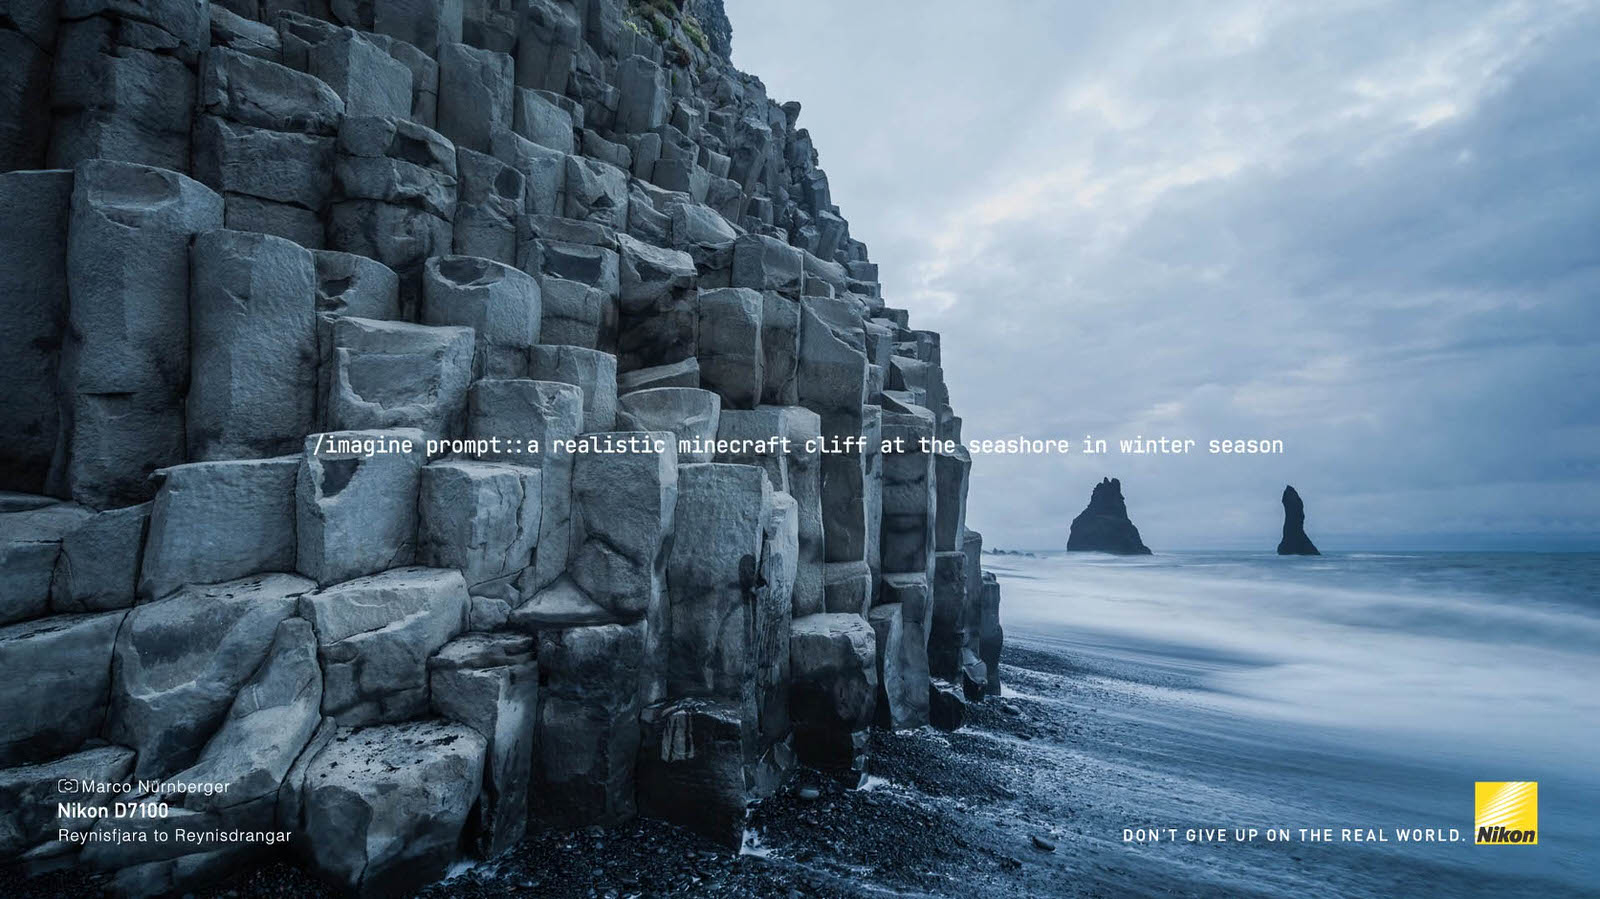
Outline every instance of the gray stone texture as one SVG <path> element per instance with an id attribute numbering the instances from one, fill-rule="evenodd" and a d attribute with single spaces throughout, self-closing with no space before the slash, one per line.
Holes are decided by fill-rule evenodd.
<path id="1" fill-rule="evenodd" d="M 795 750 L 802 762 L 825 771 L 840 772 L 852 781 L 865 776 L 865 730 L 872 724 L 878 686 L 875 637 L 872 627 L 860 615 L 819 613 L 792 620 L 789 649 L 791 675 L 789 710 L 794 729 Z"/>
<path id="2" fill-rule="evenodd" d="M 726 288 L 698 292 L 697 357 L 699 361 L 702 387 L 720 394 L 725 408 L 753 409 L 761 402 L 764 383 L 762 347 L 761 343 L 763 300 L 759 292 L 745 288 Z"/>
<path id="3" fill-rule="evenodd" d="M 346 727 L 400 721 L 423 715 L 429 704 L 428 658 L 466 629 L 468 605 L 467 584 L 458 570 L 413 567 L 398 568 L 309 592 L 300 599 L 299 611 L 315 628 L 324 679 L 321 712 Z"/>
<path id="4" fill-rule="evenodd" d="M 315 268 L 310 251 L 282 238 L 255 233 L 223 230 L 197 234 L 193 247 L 189 297 L 191 378 L 186 402 L 188 458 L 194 461 L 269 457 L 293 452 L 313 426 L 318 361 L 315 321 Z"/>
<path id="5" fill-rule="evenodd" d="M 407 309 L 420 289 L 420 271 L 425 260 L 453 249 L 452 225 L 458 193 L 455 145 L 441 135 L 413 121 L 391 117 L 346 115 L 339 127 L 334 177 L 335 191 L 327 231 L 327 248 L 368 256 L 395 270 L 402 280 L 402 306 Z"/>
<path id="6" fill-rule="evenodd" d="M 222 198 L 182 174 L 138 165 L 96 160 L 82 163 L 75 175 L 67 250 L 67 284 L 71 296 L 60 362 L 61 435 L 48 481 L 51 492 L 100 509 L 141 502 L 154 495 L 148 476 L 157 469 L 185 461 L 183 398 L 189 383 L 189 244 L 193 235 L 222 226 Z"/>
<path id="7" fill-rule="evenodd" d="M 793 594 L 797 579 L 799 566 L 799 518 L 798 505 L 794 498 L 786 492 L 774 491 L 764 522 L 762 554 L 758 566 L 758 571 L 774 608 L 782 608 L 785 619 L 792 619 Z"/>
<path id="8" fill-rule="evenodd" d="M 971 464 L 971 458 L 965 447 L 958 444 L 954 453 L 938 452 L 935 457 L 936 497 L 935 541 L 937 552 L 960 551 L 965 532 L 965 514 Z"/>
<path id="9" fill-rule="evenodd" d="M 932 676 L 959 683 L 962 675 L 962 652 L 965 641 L 963 629 L 963 616 L 966 604 L 967 576 L 966 571 L 967 555 L 960 551 L 935 553 L 932 585 L 933 610 L 928 637 L 928 657 L 929 669 Z"/>
<path id="10" fill-rule="evenodd" d="M 571 554 L 571 494 L 573 455 L 560 445 L 582 433 L 583 415 L 581 388 L 556 382 L 514 379 L 478 381 L 470 390 L 467 436 L 480 439 L 501 438 L 504 452 L 487 454 L 492 459 L 541 469 L 543 505 L 533 568 L 523 579 L 522 594 L 526 599 L 556 579 L 565 569 Z"/>
<path id="11" fill-rule="evenodd" d="M 422 468 L 418 500 L 418 530 L 416 560 L 420 565 L 460 570 L 470 588 L 518 573 L 532 564 L 543 508 L 540 470 L 524 466 L 459 460 L 440 460 Z"/>
<path id="12" fill-rule="evenodd" d="M 429 660 L 430 697 L 433 710 L 443 718 L 468 726 L 486 741 L 483 790 L 476 808 L 477 820 L 470 825 L 476 855 L 490 859 L 517 843 L 527 830 L 529 792 L 532 785 L 533 743 L 538 714 L 539 674 L 536 658 L 537 642 L 531 637 L 514 634 L 468 634 L 449 643 Z"/>
<path id="13" fill-rule="evenodd" d="M 65 780 L 111 783 L 123 782 L 131 772 L 135 755 L 131 749 L 118 746 L 100 746 L 41 763 L 0 769 L 0 858 L 14 858 L 33 848 L 56 840 L 63 829 L 76 834 L 86 831 L 93 822 L 92 818 L 63 818 L 58 815 L 58 804 L 62 799 L 58 784 Z M 80 798 L 87 805 L 101 808 L 114 800 L 111 796 L 91 795 Z"/>
<path id="14" fill-rule="evenodd" d="M 799 295 L 803 278 L 803 263 L 800 251 L 766 235 L 750 234 L 739 238 L 735 244 L 733 258 L 733 286 L 750 288 L 760 291 L 770 290 L 793 296 Z"/>
<path id="15" fill-rule="evenodd" d="M 927 577 L 919 573 L 889 573 L 882 576 L 881 603 L 901 606 L 901 640 L 895 660 L 900 687 L 890 711 L 890 719 L 897 722 L 896 727 L 918 726 L 927 723 L 928 686 L 931 679 L 928 654 L 929 634 L 933 622 L 934 601 Z"/>
<path id="16" fill-rule="evenodd" d="M 714 454 L 709 447 L 719 432 L 720 398 L 712 392 L 695 388 L 664 387 L 631 391 L 618 399 L 617 425 L 619 429 L 634 431 L 668 431 L 675 435 L 680 447 L 680 461 L 686 464 L 710 462 Z M 689 449 L 683 450 L 684 441 L 689 441 Z"/>
<path id="17" fill-rule="evenodd" d="M 188 169 L 190 149 L 189 133 L 196 99 L 195 51 L 208 36 L 202 23 L 200 39 L 179 48 L 179 36 L 129 14 L 130 5 L 106 15 L 95 15 L 96 9 L 85 9 L 82 18 L 64 12 L 54 51 L 49 102 L 52 116 L 46 165 L 51 168 L 73 168 L 82 162 L 97 159 L 146 165 L 177 171 Z M 18 98 L 13 104 L 37 99 L 41 68 L 47 61 L 13 40 L 13 49 L 21 51 L 21 65 L 10 88 Z M 205 4 L 193 3 L 197 22 Z M 37 145 L 23 142 L 24 152 L 32 152 Z M 183 59 L 171 52 L 182 48 Z"/>
<path id="18" fill-rule="evenodd" d="M 933 439 L 932 416 L 885 412 L 883 430 L 884 442 L 895 441 L 900 451 L 883 453 L 883 509 L 881 543 L 883 571 L 888 572 L 918 572 L 928 575 L 933 569 L 936 504 L 934 454 L 921 449 L 920 441 Z"/>
<path id="19" fill-rule="evenodd" d="M 647 58 L 635 55 L 623 60 L 618 68 L 617 79 L 620 96 L 616 125 L 619 131 L 636 133 L 652 131 L 667 122 L 669 97 L 667 79 L 661 67 Z"/>
<path id="20" fill-rule="evenodd" d="M 43 492 L 58 437 L 59 410 L 56 395 L 59 355 L 66 334 L 68 226 L 73 180 L 71 171 L 9 171 L 0 175 L 0 284 L 0 354 L 8 361 L 0 370 L 0 418 L 7 422 L 7 432 L 0 441 L 0 488 L 36 493 Z M 0 108 L 0 162 L 5 158 L 4 129 L 12 120 Z"/>
<path id="21" fill-rule="evenodd" d="M 391 320 L 399 317 L 399 278 L 388 266 L 366 257 L 330 250 L 314 250 L 313 255 L 317 282 L 316 293 L 316 308 L 319 313 L 332 313 L 366 319 Z"/>
<path id="22" fill-rule="evenodd" d="M 669 605 L 668 600 L 669 556 L 673 549 L 679 491 L 679 470 L 676 447 L 669 433 L 617 433 L 616 438 L 636 440 L 641 448 L 626 452 L 583 452 L 574 457 L 573 496 L 573 558 L 568 569 L 571 582 L 612 620 L 626 623 L 643 619 L 646 625 L 641 671 L 641 698 L 652 703 L 665 695 L 668 660 Z"/>
<path id="23" fill-rule="evenodd" d="M 51 591 L 51 611 L 55 614 L 105 611 L 132 606 L 134 602 L 152 504 L 147 503 L 98 513 L 62 536 L 60 552 L 55 559 Z"/>
<path id="24" fill-rule="evenodd" d="M 316 249 L 325 241 L 321 217 L 331 194 L 336 131 L 344 110 L 344 101 L 319 79 L 263 58 L 219 47 L 208 50 L 201 66 L 199 112 L 193 135 L 193 169 L 196 179 L 221 193 L 225 202 L 224 224 L 231 229 L 270 233 Z"/>
<path id="25" fill-rule="evenodd" d="M 514 62 L 508 54 L 457 43 L 445 43 L 440 46 L 436 57 L 439 63 L 438 110 L 438 131 L 459 146 L 486 153 L 491 150 L 491 136 L 495 130 L 509 128 L 513 123 Z"/>
<path id="26" fill-rule="evenodd" d="M 738 704 L 700 699 L 682 699 L 645 708 L 641 722 L 642 734 L 637 765 L 639 814 L 675 823 L 725 849 L 735 851 L 743 844 L 747 807 L 752 797 L 747 785 L 749 726 Z"/>
<path id="27" fill-rule="evenodd" d="M 7 711 L 5 733 L 0 735 L 0 766 L 46 761 L 75 750 L 87 739 L 98 734 L 106 720 L 111 674 L 110 651 L 127 613 L 118 611 L 105 613 L 55 616 L 0 627 L 0 703 Z"/>
<path id="28" fill-rule="evenodd" d="M 579 156 L 566 156 L 564 215 L 569 218 L 598 223 L 620 230 L 627 227 L 628 191 L 628 173 L 614 165 L 602 161 Z"/>
<path id="29" fill-rule="evenodd" d="M 822 500 L 822 455 L 820 451 L 820 420 L 815 413 L 800 407 L 760 406 L 753 410 L 724 410 L 719 414 L 718 439 L 744 442 L 736 452 L 719 452 L 714 461 L 760 465 L 765 470 L 773 490 L 785 492 L 795 500 L 797 520 L 796 572 L 792 596 L 794 618 L 824 611 L 825 561 L 826 557 Z M 769 452 L 745 452 L 760 447 Z M 787 439 L 787 447 L 779 442 Z"/>
<path id="30" fill-rule="evenodd" d="M 474 369 L 477 378 L 520 378 L 526 374 L 528 349 L 538 342 L 541 317 L 540 288 L 535 278 L 509 265 L 482 258 L 466 256 L 443 256 L 429 259 L 425 266 L 421 320 L 427 325 L 471 327 L 476 339 Z"/>
<path id="31" fill-rule="evenodd" d="M 981 629 L 979 656 L 986 668 L 985 695 L 996 696 L 1001 694 L 1001 683 L 999 665 L 1005 635 L 999 619 L 1000 592 L 997 580 L 993 574 L 984 572 L 982 584 Z"/>
<path id="32" fill-rule="evenodd" d="M 151 506 L 137 591 L 142 599 L 159 599 L 184 586 L 229 581 L 262 572 L 294 572 L 296 553 L 295 492 L 300 459 L 297 455 L 269 459 L 203 462 L 174 466 L 159 472 L 161 485 Z"/>
<path id="33" fill-rule="evenodd" d="M 0 625 L 42 616 L 49 609 L 54 571 L 65 537 L 93 519 L 92 510 L 68 504 L 57 505 L 0 515 Z"/>
<path id="34" fill-rule="evenodd" d="M 825 589 L 824 610 L 831 613 L 850 613 L 866 615 L 872 604 L 875 591 L 873 571 L 864 560 L 825 563 Z"/>
<path id="35" fill-rule="evenodd" d="M 296 570 L 322 586 L 412 563 L 415 552 L 418 489 L 424 457 L 424 433 L 415 429 L 328 432 L 307 437 L 297 473 L 295 495 Z"/>
<path id="36" fill-rule="evenodd" d="M 524 3 L 513 0 L 463 0 L 463 41 L 469 45 L 506 53 L 512 52 L 516 46 Z"/>
<path id="37" fill-rule="evenodd" d="M 304 579 L 285 574 L 268 574 L 207 586 L 187 588 L 164 599 L 136 606 L 117 635 L 111 664 L 112 680 L 106 727 L 107 739 L 137 750 L 136 777 L 165 777 L 193 765 L 208 737 L 222 724 L 238 693 L 267 659 L 280 623 L 294 614 L 299 598 L 315 586 Z"/>
<path id="38" fill-rule="evenodd" d="M 703 273 L 730 270 L 738 234 L 725 218 L 710 208 L 680 201 L 670 205 L 671 238 L 674 247 L 689 253 Z"/>
<path id="39" fill-rule="evenodd" d="M 613 250 L 618 248 L 616 229 L 605 224 L 553 215 L 530 213 L 521 223 L 528 239 L 542 239 L 564 243 L 598 247 Z"/>
<path id="40" fill-rule="evenodd" d="M 698 354 L 698 328 L 697 293 L 693 288 L 696 272 L 692 258 L 685 253 L 655 247 L 625 235 L 619 235 L 620 255 L 620 277 L 618 338 L 619 368 L 623 371 L 673 363 Z"/>
<path id="41" fill-rule="evenodd" d="M 874 632 L 877 657 L 879 687 L 875 723 L 880 727 L 896 730 L 914 728 L 926 721 L 926 707 L 928 699 L 926 678 L 907 677 L 905 649 L 906 634 L 903 623 L 903 606 L 899 603 L 886 603 L 872 607 L 867 618 Z"/>
<path id="42" fill-rule="evenodd" d="M 987 669 L 980 656 L 983 621 L 983 573 L 981 565 L 982 549 L 982 535 L 975 531 L 965 530 L 961 548 L 966 558 L 964 570 L 966 576 L 965 601 L 961 612 L 963 685 L 969 700 L 979 699 L 986 693 Z"/>
<path id="43" fill-rule="evenodd" d="M 615 301 L 605 290 L 582 282 L 554 276 L 540 278 L 542 302 L 541 342 L 551 345 L 563 345 L 594 349 L 614 345 Z"/>
<path id="44" fill-rule="evenodd" d="M 45 163 L 46 147 L 50 132 L 50 106 L 52 59 L 45 49 L 53 40 L 54 16 L 46 14 L 39 17 L 39 25 L 45 18 L 50 21 L 51 40 L 39 43 L 13 29 L 0 30 L 0 50 L 10 62 L 0 77 L 0 171 L 41 169 Z"/>
<path id="45" fill-rule="evenodd" d="M 216 732 L 207 740 L 195 765 L 173 777 L 174 781 L 199 784 L 230 784 L 229 791 L 208 796 L 203 793 L 184 794 L 180 800 L 186 809 L 216 810 L 264 799 L 274 799 L 289 770 L 321 722 L 322 675 L 317 662 L 317 644 L 311 624 L 300 617 L 283 619 L 277 626 L 264 660 L 239 690 Z"/>
<path id="46" fill-rule="evenodd" d="M 372 897 L 392 895 L 443 877 L 456 856 L 471 810 L 480 797 L 487 740 L 465 724 L 421 721 L 351 730 L 343 728 L 311 761 L 305 773 L 297 825 L 303 857 L 326 878 L 353 894 Z"/>
<path id="47" fill-rule="evenodd" d="M 201 112 L 248 126 L 275 131 L 331 136 L 336 134 L 345 111 L 344 101 L 328 84 L 316 77 L 267 60 L 219 47 L 208 50 L 201 64 L 197 106 Z"/>
<path id="48" fill-rule="evenodd" d="M 445 46 L 461 41 L 463 24 L 464 0 L 373 0 L 372 7 L 373 28 L 377 32 L 411 44 L 427 55 L 437 59 Z"/>
<path id="49" fill-rule="evenodd" d="M 582 284 L 595 289 L 603 295 L 607 304 L 613 303 L 619 291 L 619 259 L 616 251 L 605 246 L 541 237 L 533 237 L 521 243 L 519 250 L 519 267 L 545 280 L 560 279 Z M 615 313 L 610 313 L 602 306 L 600 320 L 602 324 L 609 318 L 614 321 Z"/>
<path id="50" fill-rule="evenodd" d="M 763 363 L 762 402 L 775 405 L 795 405 L 799 403 L 797 379 L 800 347 L 800 308 L 798 302 L 771 291 L 763 292 L 761 344 Z"/>
<path id="51" fill-rule="evenodd" d="M 699 388 L 700 384 L 698 360 L 692 357 L 676 363 L 633 370 L 618 374 L 618 389 L 619 395 L 661 387 L 670 387 Z"/>
<path id="52" fill-rule="evenodd" d="M 0 386 L 0 650 L 0 855 L 26 874 L 77 865 L 117 895 L 198 894 L 266 857 L 253 846 L 191 844 L 172 835 L 280 828 L 291 832 L 289 852 L 339 892 L 386 897 L 439 879 L 463 856 L 494 857 L 535 827 L 617 823 L 637 813 L 665 818 L 730 849 L 742 846 L 748 803 L 777 792 L 798 760 L 854 785 L 864 775 L 868 725 L 957 727 L 969 702 L 999 690 L 999 590 L 964 519 L 970 460 L 964 451 L 882 453 L 883 436 L 960 438 L 935 332 L 913 329 L 907 311 L 886 306 L 877 268 L 841 213 L 796 103 L 780 104 L 728 62 L 730 25 L 714 0 L 670 6 L 582 0 L 0 0 L 0 283 L 0 346 L 10 364 Z M 168 817 L 131 823 L 150 843 L 57 844 L 51 780 L 148 776 L 230 782 L 230 793 L 174 799 Z M 717 439 L 769 441 L 767 448 L 694 446 Z"/>
<path id="53" fill-rule="evenodd" d="M 528 213 L 546 215 L 564 215 L 567 180 L 567 156 L 561 151 L 538 144 L 508 129 L 497 129 L 490 136 L 490 154 L 521 172 L 525 180 L 525 206 Z M 519 266 L 526 270 L 530 267 L 519 259 Z"/>
<path id="54" fill-rule="evenodd" d="M 437 327 L 325 314 L 319 324 L 321 426 L 331 430 L 390 429 L 416 428 L 432 437 L 458 436 L 465 426 L 468 387 L 473 376 L 474 332 L 465 327 Z"/>
<path id="55" fill-rule="evenodd" d="M 582 24 L 574 4 L 547 0 L 530 0 L 519 36 L 516 71 L 517 83 L 521 87 L 544 90 L 562 94 L 566 91 L 574 57 L 582 43 Z"/>
<path id="56" fill-rule="evenodd" d="M 525 180 L 520 171 L 495 157 L 464 148 L 457 148 L 458 198 L 453 230 L 454 253 L 461 256 L 485 258 L 510 265 L 516 262 L 518 247 L 518 220 L 524 208 Z"/>
<path id="57" fill-rule="evenodd" d="M 513 130 L 519 135 L 534 143 L 565 154 L 574 152 L 574 125 L 571 113 L 542 91 L 520 87 L 515 92 L 512 122 Z"/>
<path id="58" fill-rule="evenodd" d="M 447 221 L 453 217 L 456 198 L 456 153 L 454 145 L 441 135 L 405 119 L 371 116 L 346 116 L 338 132 L 335 183 L 340 199 L 372 201 L 412 207 Z"/>
<path id="59" fill-rule="evenodd" d="M 532 379 L 565 383 L 577 386 L 583 391 L 583 432 L 611 431 L 615 427 L 617 416 L 617 387 L 616 358 L 612 354 L 584 347 L 563 345 L 542 345 L 529 347 L 526 360 L 527 376 Z"/>
<path id="60" fill-rule="evenodd" d="M 412 113 L 413 75 L 411 69 L 374 42 L 353 29 L 345 28 L 307 50 L 306 71 L 328 85 L 344 101 L 346 114 L 408 118 Z"/>
<path id="61" fill-rule="evenodd" d="M 581 155 L 604 162 L 625 172 L 631 173 L 632 169 L 631 149 L 625 144 L 606 139 L 591 129 L 583 129 L 580 143 Z M 632 192 L 630 188 L 630 207 L 632 200 Z"/>
<path id="62" fill-rule="evenodd" d="M 538 656 L 542 682 L 536 756 L 536 786 L 531 799 L 536 812 L 566 826 L 614 822 L 631 817 L 636 811 L 634 768 L 640 742 L 640 672 L 645 656 L 647 623 L 642 620 L 630 625 L 616 624 L 541 630 Z"/>
<path id="63" fill-rule="evenodd" d="M 799 403 L 821 413 L 859 410 L 866 402 L 867 363 L 863 325 L 846 301 L 811 297 L 801 302 L 799 354 L 796 376 Z"/>
<path id="64" fill-rule="evenodd" d="M 766 515 L 773 491 L 762 470 L 754 466 L 724 463 L 694 463 L 681 466 L 676 523 L 683 533 L 694 538 L 675 542 L 667 572 L 673 597 L 668 689 L 675 696 L 754 702 L 757 647 L 763 635 L 755 630 L 760 559 Z"/>
<path id="65" fill-rule="evenodd" d="M 827 413 L 821 417 L 823 436 L 832 451 L 822 454 L 826 555 L 828 562 L 866 561 L 874 570 L 878 570 L 879 525 L 882 490 L 881 418 L 875 406 L 864 406 L 854 413 Z"/>
<path id="66" fill-rule="evenodd" d="M 382 34 L 365 34 L 364 36 L 385 50 L 391 57 L 406 66 L 411 71 L 412 81 L 410 119 L 426 127 L 433 128 L 437 122 L 438 84 L 438 65 L 434 58 L 411 43 Z"/>

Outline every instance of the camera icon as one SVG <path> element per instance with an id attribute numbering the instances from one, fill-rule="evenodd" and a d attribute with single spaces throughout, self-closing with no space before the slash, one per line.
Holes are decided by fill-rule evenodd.
<path id="1" fill-rule="evenodd" d="M 58 793 L 77 793 L 77 784 L 75 780 L 64 778 L 58 780 Z"/>

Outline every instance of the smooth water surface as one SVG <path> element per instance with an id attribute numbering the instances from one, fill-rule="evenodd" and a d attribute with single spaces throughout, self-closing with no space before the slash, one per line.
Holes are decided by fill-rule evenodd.
<path id="1" fill-rule="evenodd" d="M 1600 554 L 1378 553 L 1286 558 L 1264 553 L 1172 553 L 1146 557 L 1053 553 L 983 557 L 1002 582 L 1002 617 L 1009 641 L 1065 655 L 1112 698 L 1097 714 L 1126 722 L 1115 740 L 1075 748 L 1113 773 L 1098 789 L 1104 849 L 1134 865 L 1167 865 L 1176 886 L 1190 876 L 1213 887 L 1283 895 L 1313 888 L 1347 895 L 1381 895 L 1420 889 L 1432 894 L 1600 895 L 1600 779 L 1594 763 L 1600 738 Z M 1143 816 L 1127 826 L 1458 828 L 1461 843 L 1288 844 L 1266 854 L 1235 847 L 1122 845 L 1120 819 Z M 1540 781 L 1540 846 L 1480 847 L 1472 845 L 1473 781 Z"/>

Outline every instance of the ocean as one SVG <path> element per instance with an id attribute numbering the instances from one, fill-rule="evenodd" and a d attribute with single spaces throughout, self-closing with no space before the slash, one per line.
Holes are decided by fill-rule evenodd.
<path id="1" fill-rule="evenodd" d="M 1070 686 L 1025 698 L 1060 705 L 1062 715 L 1095 723 L 1064 745 L 1061 769 L 1080 773 L 1058 786 L 1076 818 L 1068 840 L 1103 879 L 1113 891 L 1186 895 L 1600 895 L 1600 755 L 1600 554 L 1464 553 L 1353 553 L 1306 557 L 1214 552 L 1125 557 L 1061 552 L 983 557 L 1001 581 L 1008 649 L 1057 655 L 1071 665 Z M 1476 781 L 1538 781 L 1539 845 L 1494 847 L 1472 845 Z M 1400 842 L 1399 831 L 1430 828 L 1445 842 Z M 1332 828 L 1334 841 L 1310 841 L 1304 833 Z"/>

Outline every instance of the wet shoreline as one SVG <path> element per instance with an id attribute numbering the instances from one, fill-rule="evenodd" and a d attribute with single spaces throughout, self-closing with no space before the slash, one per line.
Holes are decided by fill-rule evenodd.
<path id="1" fill-rule="evenodd" d="M 751 810 L 745 851 L 735 856 L 662 822 L 639 820 L 616 826 L 536 833 L 498 859 L 459 869 L 451 879 L 421 888 L 422 897 L 538 897 L 768 896 L 864 897 L 890 895 L 973 897 L 1397 895 L 1577 895 L 1569 884 L 1537 877 L 1499 876 L 1462 868 L 1440 846 L 1384 847 L 1326 844 L 1124 844 L 1122 828 L 1192 824 L 1223 827 L 1256 821 L 1325 822 L 1343 815 L 1390 814 L 1396 822 L 1429 815 L 1399 793 L 1390 812 L 1357 812 L 1332 806 L 1315 791 L 1374 776 L 1371 758 L 1344 757 L 1261 723 L 1185 706 L 1183 695 L 1205 687 L 1179 663 L 1064 648 L 1044 635 L 1024 630 L 1009 636 L 1002 664 L 1006 695 L 969 705 L 966 725 L 959 731 L 874 732 L 869 782 L 851 790 L 813 772 L 800 771 L 788 787 Z M 203 899 L 336 895 L 298 868 L 273 861 L 193 896 Z M 18 896 L 81 896 L 89 885 L 80 876 L 32 881 Z M 1389 775 L 1404 781 L 1439 776 L 1437 772 L 1397 768 Z"/>

